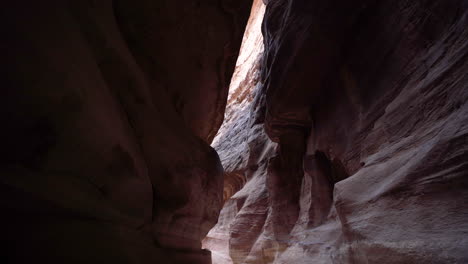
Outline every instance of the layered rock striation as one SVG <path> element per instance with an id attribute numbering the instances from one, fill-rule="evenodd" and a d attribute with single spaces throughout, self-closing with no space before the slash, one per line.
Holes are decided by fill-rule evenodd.
<path id="1" fill-rule="evenodd" d="M 263 22 L 264 52 L 260 63 L 261 79 L 247 76 L 243 83 L 258 82 L 248 116 L 229 125 L 228 138 L 216 145 L 227 174 L 242 172 L 244 185 L 237 193 L 229 197 L 240 186 L 231 187 L 217 225 L 205 240 L 205 245 L 219 255 L 218 263 L 468 263 L 468 208 L 464 205 L 468 198 L 468 8 L 466 1 L 324 1 L 268 0 Z M 231 148 L 232 140 L 247 142 L 241 149 Z M 222 154 L 225 148 L 236 150 L 237 154 Z"/>

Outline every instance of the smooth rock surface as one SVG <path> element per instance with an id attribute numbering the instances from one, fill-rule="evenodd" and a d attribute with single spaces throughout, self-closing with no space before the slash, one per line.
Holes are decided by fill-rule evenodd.
<path id="1" fill-rule="evenodd" d="M 217 224 L 204 241 L 204 245 L 220 256 L 214 263 L 288 263 L 464 263 L 468 262 L 468 154 L 468 7 L 467 1 L 326 1 L 268 0 L 263 25 L 265 49 L 262 61 L 262 76 L 254 94 L 256 104 L 248 115 L 255 125 L 249 128 L 241 118 L 229 127 L 241 126 L 231 138 L 253 142 L 259 147 L 253 152 L 234 149 L 238 154 L 221 155 L 223 165 L 231 171 L 254 168 L 242 189 L 226 201 Z M 253 79 L 248 76 L 242 82 L 249 83 Z M 222 142 L 216 148 L 223 149 Z"/>
<path id="2" fill-rule="evenodd" d="M 211 263 L 210 252 L 201 249 L 201 240 L 215 223 L 222 205 L 223 170 L 217 154 L 209 145 L 221 124 L 227 97 L 228 89 L 252 1 L 119 1 L 74 1 L 25 1 L 4 2 L 0 14 L 0 26 L 2 54 L 2 95 L 0 101 L 1 144 L 0 153 L 1 263 Z"/>

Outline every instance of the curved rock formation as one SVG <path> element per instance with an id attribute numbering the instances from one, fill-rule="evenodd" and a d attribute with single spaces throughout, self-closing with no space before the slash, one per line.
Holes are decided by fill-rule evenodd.
<path id="1" fill-rule="evenodd" d="M 468 207 L 464 206 L 468 198 L 468 8 L 466 1 L 324 1 L 268 0 L 263 25 L 265 49 L 261 67 L 262 77 L 253 101 L 260 102 L 250 110 L 250 117 L 258 127 L 250 129 L 242 119 L 230 127 L 242 126 L 233 138 L 246 138 L 260 148 L 253 153 L 243 149 L 225 156 L 222 164 L 240 164 L 233 168 L 254 168 L 244 187 L 226 201 L 217 225 L 205 240 L 206 247 L 221 255 L 216 263 L 461 263 L 468 262 Z M 250 159 L 256 162 L 245 165 Z"/>
<path id="2" fill-rule="evenodd" d="M 312 263 L 468 263 L 468 83 L 468 4 L 466 0 L 431 1 L 427 0 L 363 0 L 353 1 L 325 0 L 214 0 L 198 1 L 48 0 L 40 1 L 18 0 L 4 3 L 0 12 L 3 93 L 0 102 L 0 203 L 1 263 L 34 263 L 211 264 L 211 253 L 202 247 L 213 251 L 213 263 L 282 263 L 289 264 Z M 251 17 L 242 42 L 242 36 L 251 9 Z M 234 73 L 230 94 L 227 88 Z M 242 53 L 234 65 L 241 45 Z"/>
<path id="3" fill-rule="evenodd" d="M 230 92 L 224 122 L 214 140 L 212 145 L 219 154 L 225 171 L 224 184 L 224 197 L 225 203 L 217 224 L 203 241 L 203 247 L 213 251 L 213 263 L 232 263 L 230 254 L 236 250 L 241 252 L 248 251 L 247 247 L 254 242 L 264 223 L 265 212 L 257 215 L 249 213 L 246 209 L 252 199 L 247 199 L 248 195 L 253 195 L 262 201 L 255 201 L 256 205 L 251 207 L 255 210 L 259 210 L 257 206 L 263 206 L 267 210 L 267 192 L 264 180 L 260 177 L 266 168 L 261 161 L 273 151 L 275 144 L 270 142 L 263 132 L 262 96 L 259 89 L 261 56 L 263 52 L 263 38 L 261 32 L 261 27 L 265 6 L 261 0 L 254 0 L 249 21 L 246 28 L 239 56 L 230 87 Z M 239 237 L 240 240 L 229 240 L 230 237 Z M 238 249 L 233 243 L 230 251 L 230 242 L 237 243 Z M 244 255 L 244 253 L 236 254 L 233 258 Z M 239 220 L 242 216 L 243 220 L 234 221 L 234 217 Z M 238 192 L 242 187 L 243 191 Z M 245 187 L 246 182 L 250 182 Z"/>
<path id="4" fill-rule="evenodd" d="M 254 91 L 259 81 L 260 61 L 263 50 L 263 38 L 260 30 L 263 16 L 265 10 L 265 6 L 261 0 L 254 0 L 249 21 L 247 25 L 230 87 L 224 121 L 215 138 L 212 145 L 220 155 L 226 175 L 225 178 L 225 199 L 229 198 L 245 184 L 247 171 L 250 163 L 256 167 L 256 162 L 248 160 L 245 155 L 238 155 L 249 151 L 251 143 L 248 138 L 248 133 L 244 133 L 250 130 L 252 126 L 256 125 L 256 118 L 250 115 L 250 111 L 254 111 L 259 108 L 259 102 L 254 102 Z"/>
<path id="5" fill-rule="evenodd" d="M 1 156 L 0 177 L 2 218 L 1 223 L 2 242 L 1 263 L 210 263 L 210 253 L 201 249 L 200 241 L 215 223 L 222 205 L 222 168 L 216 153 L 209 145 L 221 124 L 231 77 L 252 1 L 109 1 L 8 1 L 0 11 L 3 60 L 2 74 L 3 94 L 1 98 Z"/>

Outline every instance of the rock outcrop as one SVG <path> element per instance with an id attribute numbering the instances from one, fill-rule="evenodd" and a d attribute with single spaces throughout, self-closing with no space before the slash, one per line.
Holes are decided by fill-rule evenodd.
<path id="1" fill-rule="evenodd" d="M 226 120 L 233 119 L 216 147 L 226 170 L 225 195 L 226 200 L 217 225 L 204 241 L 204 245 L 219 256 L 213 263 L 383 263 L 468 263 L 468 208 L 465 204 L 468 199 L 468 7 L 467 1 L 370 1 L 330 1 L 268 0 L 263 22 L 264 54 L 261 60 L 261 78 L 248 76 L 242 81 L 252 89 L 256 83 L 248 118 L 236 118 L 237 113 L 227 112 Z M 239 175 L 240 180 L 230 180 L 229 174 Z M 229 148 L 238 153 L 225 154 Z M 230 197 L 245 182 L 242 189 Z"/>
<path id="2" fill-rule="evenodd" d="M 222 168 L 217 154 L 209 145 L 221 125 L 228 92 L 228 88 L 252 2 L 247 0 L 235 1 L 110 1 L 58 1 L 7 1 L 0 10 L 0 30 L 2 37 L 2 94 L 0 106 L 1 140 L 0 156 L 1 220 L 2 248 L 1 263 L 210 263 L 210 253 L 201 249 L 200 241 L 215 223 L 222 205 Z"/>
<path id="3" fill-rule="evenodd" d="M 235 245 L 230 251 L 230 237 L 239 237 L 239 239 L 231 242 L 239 244 L 239 251 L 254 242 L 263 225 L 266 211 L 259 213 L 259 206 L 267 210 L 267 190 L 260 172 L 267 168 L 262 162 L 273 150 L 276 144 L 270 141 L 263 131 L 263 116 L 261 112 L 263 103 L 259 88 L 261 59 L 263 52 L 263 38 L 261 32 L 261 27 L 265 6 L 261 0 L 254 0 L 249 21 L 246 28 L 239 56 L 231 83 L 230 88 L 224 122 L 214 140 L 212 145 L 219 154 L 225 171 L 224 180 L 224 206 L 217 224 L 203 241 L 203 247 L 212 251 L 213 263 L 232 263 L 230 252 L 234 251 Z M 252 207 L 254 215 L 246 211 L 251 200 L 257 203 Z M 256 199 L 246 200 L 250 196 Z M 244 218 L 233 222 L 234 218 L 239 219 Z M 235 232 L 240 232 L 239 236 Z"/>
<path id="4" fill-rule="evenodd" d="M 1 240 L 0 263 L 173 263 L 210 264 L 211 250 L 214 264 L 269 263 L 468 263 L 468 106 L 468 2 L 464 0 L 431 1 L 427 0 L 360 0 L 356 1 L 322 0 L 254 0 L 235 0 L 179 1 L 68 0 L 20 1 L 5 2 L 0 12 L 3 92 L 0 103 L 0 178 Z"/>

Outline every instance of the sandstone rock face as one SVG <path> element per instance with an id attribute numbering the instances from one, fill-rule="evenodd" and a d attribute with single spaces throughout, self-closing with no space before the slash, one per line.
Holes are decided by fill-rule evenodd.
<path id="1" fill-rule="evenodd" d="M 0 30 L 2 37 L 2 94 L 0 106 L 1 139 L 0 176 L 2 250 L 0 256 L 3 263 L 210 263 L 210 253 L 202 250 L 200 241 L 215 223 L 222 205 L 222 168 L 217 154 L 209 145 L 222 122 L 229 84 L 251 5 L 251 1 L 125 1 L 48 1 L 8 1 L 0 11 Z"/>
<path id="2" fill-rule="evenodd" d="M 213 142 L 212 145 L 220 155 L 226 175 L 225 180 L 225 190 L 224 199 L 226 200 L 241 188 L 245 183 L 248 164 L 256 165 L 256 162 L 248 161 L 248 155 L 238 155 L 249 151 L 248 132 L 252 127 L 256 125 L 257 121 L 263 119 L 250 115 L 250 112 L 254 112 L 262 106 L 258 98 L 254 103 L 254 93 L 260 78 L 260 60 L 263 53 L 263 38 L 260 30 L 263 16 L 265 10 L 265 6 L 261 0 L 255 0 L 252 7 L 250 18 L 247 25 L 235 69 L 230 86 L 224 122 Z"/>
<path id="3" fill-rule="evenodd" d="M 219 256 L 213 263 L 462 263 L 468 262 L 468 159 L 468 5 L 466 1 L 326 1 L 268 0 L 263 25 L 265 51 L 262 59 L 261 78 L 253 95 L 249 122 L 239 118 L 229 126 L 227 139 L 216 145 L 227 172 L 244 175 L 235 188 L 228 175 L 225 183 L 226 201 L 217 225 L 204 241 L 204 245 Z M 239 153 L 223 154 L 223 149 L 240 145 L 240 137 L 246 142 L 245 146 L 233 149 Z M 239 192 L 229 197 L 245 180 L 245 184 Z M 254 80 L 247 76 L 244 83 Z M 225 143 L 230 139 L 238 143 Z"/>
<path id="4" fill-rule="evenodd" d="M 236 67 L 231 84 L 224 122 L 214 140 L 212 145 L 219 154 L 225 171 L 224 184 L 224 197 L 225 203 L 217 224 L 203 241 L 203 247 L 212 251 L 213 263 L 231 263 L 237 256 L 241 257 L 247 254 L 251 245 L 260 233 L 264 223 L 268 206 L 268 194 L 265 184 L 266 159 L 274 152 L 276 144 L 270 141 L 263 130 L 263 97 L 260 88 L 260 61 L 263 50 L 263 38 L 261 32 L 261 27 L 265 6 L 261 0 L 254 0 L 250 18 L 248 22 Z M 259 212 L 261 206 L 265 211 Z M 239 239 L 229 239 L 237 236 Z M 242 187 L 242 191 L 238 192 Z"/>

